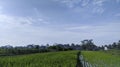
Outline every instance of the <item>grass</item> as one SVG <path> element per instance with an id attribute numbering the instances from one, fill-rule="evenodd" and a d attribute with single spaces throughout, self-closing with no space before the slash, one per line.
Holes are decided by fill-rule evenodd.
<path id="1" fill-rule="evenodd" d="M 115 51 L 111 50 L 108 50 L 110 51 L 83 51 L 82 53 L 86 61 L 87 61 L 92 64 L 97 66 L 98 67 L 120 67 L 120 54 L 119 56 L 120 51 L 116 50 L 117 51 L 113 50 Z M 114 54 L 113 55 L 113 53 L 114 53 Z"/>
<path id="2" fill-rule="evenodd" d="M 104 52 L 107 53 L 114 55 L 119 56 L 120 56 L 120 50 L 112 49 Z"/>
<path id="3" fill-rule="evenodd" d="M 34 54 L 26 55 L 12 56 L 4 57 L 0 57 L 0 67 L 75 67 L 76 63 L 76 55 L 78 51 L 66 51 L 64 52 L 56 52 L 42 53 Z"/>
<path id="4" fill-rule="evenodd" d="M 0 59 L 0 67 L 75 67 L 76 65 L 76 61 L 77 55 L 76 55 L 78 51 L 62 51 L 60 52 L 55 52 L 41 53 L 33 54 L 25 55 L 9 56 L 1 56 Z M 96 65 L 98 67 L 120 67 L 120 53 L 119 55 L 120 51 L 118 50 L 110 50 L 108 51 L 82 51 L 82 55 L 84 56 L 84 59 L 93 65 Z"/>

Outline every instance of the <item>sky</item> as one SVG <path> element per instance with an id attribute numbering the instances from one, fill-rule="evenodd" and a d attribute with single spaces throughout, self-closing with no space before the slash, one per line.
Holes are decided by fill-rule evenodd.
<path id="1" fill-rule="evenodd" d="M 19 46 L 24 46 L 30 44 L 35 44 L 44 45 L 48 43 L 50 44 L 59 43 L 76 43 L 80 44 L 81 40 L 88 39 L 93 39 L 93 40 L 95 44 L 100 46 L 101 45 L 110 44 L 119 40 L 120 40 L 120 0 L 0 0 L 0 46 L 6 45 Z"/>

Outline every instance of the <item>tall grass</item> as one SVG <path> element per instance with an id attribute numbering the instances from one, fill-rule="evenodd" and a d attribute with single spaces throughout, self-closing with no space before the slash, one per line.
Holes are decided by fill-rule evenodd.
<path id="1" fill-rule="evenodd" d="M 92 64 L 94 65 L 92 66 L 101 67 L 120 67 L 120 55 L 112 55 L 112 54 L 100 51 L 83 51 L 82 53 L 86 61 L 87 61 Z"/>
<path id="2" fill-rule="evenodd" d="M 78 51 L 66 51 L 64 52 L 57 52 L 43 53 L 34 54 L 26 55 L 12 56 L 4 57 L 0 57 L 0 67 L 75 67 L 76 63 L 76 55 Z"/>
<path id="3" fill-rule="evenodd" d="M 0 56 L 0 67 L 75 67 L 77 62 L 76 61 L 77 55 L 76 55 L 78 51 L 64 51 L 62 52 L 57 52 L 41 53 L 34 54 L 24 55 L 13 56 L 9 56 L 3 57 L 5 56 Z M 112 53 L 109 53 L 107 50 L 106 52 L 100 51 L 82 51 L 82 55 L 84 56 L 84 59 L 94 66 L 99 67 L 120 67 L 120 54 L 119 56 L 118 52 L 114 52 L 114 55 L 113 52 L 111 51 Z"/>

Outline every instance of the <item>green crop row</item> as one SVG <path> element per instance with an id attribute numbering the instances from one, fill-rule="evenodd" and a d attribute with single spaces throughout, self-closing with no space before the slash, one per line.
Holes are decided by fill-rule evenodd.
<path id="1" fill-rule="evenodd" d="M 53 52 L 43 53 L 31 54 L 25 55 L 9 56 L 0 56 L 0 67 L 75 67 L 77 62 L 76 61 L 77 55 L 76 55 L 78 51 L 64 51 L 60 52 Z M 82 55 L 84 56 L 85 61 L 87 61 L 94 66 L 99 67 L 120 67 L 120 55 L 118 55 L 118 52 L 120 51 L 114 52 L 114 55 L 113 52 L 114 51 L 107 52 L 109 51 L 104 52 L 102 51 L 82 51 Z M 111 54 L 110 52 L 112 52 Z"/>
<path id="2" fill-rule="evenodd" d="M 0 57 L 0 67 L 75 67 L 76 63 L 76 55 L 78 51 L 66 51 L 64 52 L 57 52 L 43 53 L 34 54 L 26 55 L 12 56 L 4 57 Z"/>
<path id="3" fill-rule="evenodd" d="M 94 66 L 101 67 L 120 67 L 120 55 L 113 55 L 110 53 L 105 52 L 101 51 L 83 51 L 82 53 L 84 57 L 84 59 L 90 63 Z"/>

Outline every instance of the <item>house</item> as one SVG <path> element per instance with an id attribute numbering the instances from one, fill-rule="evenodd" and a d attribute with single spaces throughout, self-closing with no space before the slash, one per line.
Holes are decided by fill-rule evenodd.
<path id="1" fill-rule="evenodd" d="M 108 50 L 108 48 L 106 47 L 104 47 L 104 50 Z"/>

